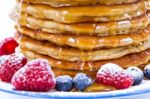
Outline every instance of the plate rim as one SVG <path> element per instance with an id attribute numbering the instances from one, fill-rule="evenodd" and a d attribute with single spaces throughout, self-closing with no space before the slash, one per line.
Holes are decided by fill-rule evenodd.
<path id="1" fill-rule="evenodd" d="M 145 88 L 147 87 L 142 88 L 144 89 L 134 91 L 124 92 L 119 93 L 118 91 L 120 91 L 120 90 L 108 92 L 102 92 L 90 93 L 74 92 L 52 92 L 50 93 L 46 92 L 42 93 L 41 91 L 41 93 L 37 92 L 23 91 L 19 91 L 13 90 L 13 86 L 12 89 L 5 89 L 0 87 L 0 91 L 3 92 L 16 95 L 31 97 L 40 98 L 46 98 L 65 99 L 67 98 L 72 99 L 83 99 L 87 98 L 85 99 L 98 98 L 103 98 L 101 99 L 108 98 L 116 98 L 129 97 L 133 96 L 138 95 L 149 93 L 150 93 L 150 87 Z M 7 84 L 9 83 L 1 82 L 0 83 L 1 84 Z M 114 92 L 117 92 L 117 94 L 110 94 Z M 62 95 L 59 94 L 61 93 Z M 11 86 L 10 84 L 9 86 Z"/>

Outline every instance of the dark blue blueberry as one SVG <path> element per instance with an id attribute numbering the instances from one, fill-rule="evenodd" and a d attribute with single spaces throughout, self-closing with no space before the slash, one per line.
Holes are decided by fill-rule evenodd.
<path id="1" fill-rule="evenodd" d="M 129 74 L 131 74 L 133 76 L 134 80 L 133 86 L 138 85 L 143 81 L 144 77 L 144 75 L 142 71 L 137 67 L 129 67 L 127 70 Z"/>
<path id="2" fill-rule="evenodd" d="M 70 76 L 64 75 L 65 76 L 60 76 L 56 78 L 56 90 L 61 91 L 71 91 L 73 88 L 73 80 Z"/>
<path id="3" fill-rule="evenodd" d="M 147 65 L 144 69 L 144 75 L 146 78 L 150 80 L 150 65 Z"/>
<path id="4" fill-rule="evenodd" d="M 79 90 L 80 91 L 84 91 L 88 86 L 92 85 L 93 82 L 91 78 L 85 74 L 81 73 L 78 73 L 74 78 L 74 84 L 75 88 Z"/>

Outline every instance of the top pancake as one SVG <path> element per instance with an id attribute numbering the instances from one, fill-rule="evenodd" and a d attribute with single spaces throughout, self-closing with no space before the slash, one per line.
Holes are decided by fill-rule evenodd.
<path id="1" fill-rule="evenodd" d="M 133 3 L 138 1 L 140 0 L 21 0 L 24 2 L 38 4 L 45 4 L 50 5 L 54 7 L 70 6 L 81 6 L 96 5 L 107 5 L 120 4 L 129 3 Z"/>
<path id="2" fill-rule="evenodd" d="M 148 8 L 149 10 L 149 4 L 150 0 L 142 0 L 142 1 L 132 4 L 115 5 L 109 6 L 89 6 L 73 7 L 69 7 L 55 8 L 50 6 L 44 5 L 38 5 L 23 3 L 22 4 L 21 8 L 20 8 L 22 12 L 26 13 L 33 16 L 37 18 L 45 19 L 49 19 L 60 22 L 65 23 L 70 23 L 87 22 L 103 22 L 116 20 L 116 21 L 128 19 L 139 16 L 145 13 Z M 18 5 L 19 7 L 19 4 Z"/>

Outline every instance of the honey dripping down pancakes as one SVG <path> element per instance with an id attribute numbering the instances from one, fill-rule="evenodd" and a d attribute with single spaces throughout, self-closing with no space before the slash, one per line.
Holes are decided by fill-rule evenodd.
<path id="1" fill-rule="evenodd" d="M 65 75 L 75 76 L 78 73 L 85 73 L 94 78 L 95 78 L 97 72 L 101 67 L 103 65 L 107 63 L 114 63 L 120 66 L 125 69 L 129 67 L 134 66 L 141 67 L 150 62 L 150 0 L 71 0 L 73 1 L 67 0 L 17 0 L 17 5 L 13 12 L 14 17 L 13 19 L 16 23 L 15 27 L 17 33 L 21 38 L 17 37 L 20 47 L 21 52 L 30 60 L 36 59 L 38 58 L 47 59 L 53 70 L 56 76 Z"/>

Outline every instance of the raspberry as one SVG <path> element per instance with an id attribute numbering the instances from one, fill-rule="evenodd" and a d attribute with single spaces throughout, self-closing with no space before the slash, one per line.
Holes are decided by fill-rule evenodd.
<path id="1" fill-rule="evenodd" d="M 103 65 L 99 71 L 98 70 L 97 76 L 95 80 L 95 82 L 99 83 L 97 84 L 102 84 L 106 85 L 113 86 L 118 89 L 124 89 L 129 87 L 132 86 L 133 82 L 133 76 L 132 76 L 127 72 L 126 72 L 121 68 L 117 65 L 113 64 L 109 64 L 111 63 L 104 65 Z"/>
<path id="2" fill-rule="evenodd" d="M 51 69 L 47 61 L 42 59 L 38 59 L 34 60 L 26 64 L 25 66 L 15 73 L 13 77 L 11 83 L 12 81 L 12 83 L 15 88 L 15 89 L 19 90 L 34 91 L 40 92 L 43 91 L 48 91 L 53 88 L 54 88 L 56 84 L 56 80 L 54 74 Z"/>
<path id="3" fill-rule="evenodd" d="M 97 76 L 95 80 L 95 82 L 100 83 L 98 84 L 103 84 L 111 86 L 112 85 L 113 85 L 115 79 L 114 75 L 109 72 L 104 72 L 100 74 L 97 74 Z"/>
<path id="4" fill-rule="evenodd" d="M 133 76 L 129 74 L 125 71 L 121 71 L 123 72 L 119 72 L 114 75 L 115 78 L 114 83 L 114 87 L 116 87 L 118 89 L 124 89 L 128 88 L 133 85 L 134 80 Z"/>
<path id="5" fill-rule="evenodd" d="M 98 70 L 97 76 L 95 80 L 97 83 L 100 83 L 108 85 L 112 85 L 115 78 L 114 79 L 114 74 L 123 70 L 122 68 L 117 65 L 112 63 L 108 63 L 108 64 L 103 65 L 99 71 Z"/>
<path id="6" fill-rule="evenodd" d="M 7 38 L 2 41 L 1 40 L 0 47 L 0 56 L 4 55 L 8 55 L 14 53 L 15 52 L 15 48 L 19 45 L 18 44 L 14 39 L 15 38 L 10 37 L 8 38 Z"/>
<path id="7" fill-rule="evenodd" d="M 3 56 L 0 58 L 0 79 L 3 81 L 7 82 L 11 82 L 12 77 L 15 73 L 16 72 L 21 68 L 27 63 L 27 59 L 21 54 L 18 54 L 14 53 L 14 54 Z"/>

